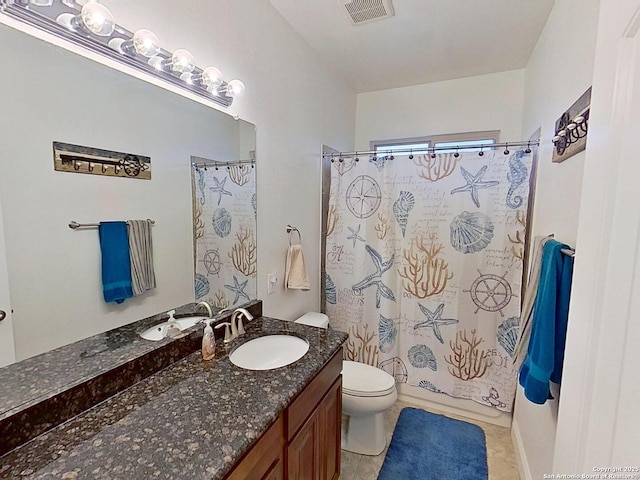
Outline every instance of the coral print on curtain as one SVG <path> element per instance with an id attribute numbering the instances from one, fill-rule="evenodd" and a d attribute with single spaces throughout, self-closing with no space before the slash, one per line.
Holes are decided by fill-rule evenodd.
<path id="1" fill-rule="evenodd" d="M 501 152 L 443 154 L 360 161 L 347 157 L 333 163 L 327 237 L 326 297 L 328 314 L 334 328 L 350 333 L 345 355 L 350 359 L 378 366 L 395 377 L 401 393 L 423 398 L 438 394 L 467 399 L 505 411 L 511 410 L 515 392 L 517 367 L 511 363 L 519 326 L 520 294 L 532 155 L 522 150 L 505 155 Z"/>
<path id="2" fill-rule="evenodd" d="M 246 164 L 240 165 L 236 164 L 218 170 L 213 168 L 193 167 L 194 198 L 195 278 L 195 297 L 197 301 L 203 300 L 219 308 L 233 307 L 244 303 L 255 297 L 256 287 L 256 203 L 255 199 L 256 185 L 255 169 Z"/>

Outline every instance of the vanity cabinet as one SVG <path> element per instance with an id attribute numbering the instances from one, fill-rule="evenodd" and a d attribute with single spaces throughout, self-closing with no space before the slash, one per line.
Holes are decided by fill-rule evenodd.
<path id="1" fill-rule="evenodd" d="M 340 348 L 324 367 L 312 380 L 309 384 L 291 403 L 278 419 L 235 467 L 226 478 L 230 480 L 248 479 L 265 480 L 337 480 L 340 473 L 340 459 L 342 406 L 341 389 L 342 351 Z"/>

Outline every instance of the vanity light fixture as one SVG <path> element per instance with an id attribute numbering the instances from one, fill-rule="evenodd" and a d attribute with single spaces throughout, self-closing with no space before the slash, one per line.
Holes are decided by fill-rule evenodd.
<path id="1" fill-rule="evenodd" d="M 219 69 L 212 66 L 202 69 L 196 66 L 192 54 L 184 49 L 178 49 L 172 52 L 162 49 L 158 38 L 151 30 L 143 29 L 132 32 L 117 24 L 111 12 L 103 5 L 96 0 L 0 0 L 0 12 L 12 18 L 38 28 L 70 42 L 102 55 L 205 98 L 223 107 L 229 107 L 235 99 L 243 95 L 245 91 L 245 85 L 238 79 L 225 82 Z"/>

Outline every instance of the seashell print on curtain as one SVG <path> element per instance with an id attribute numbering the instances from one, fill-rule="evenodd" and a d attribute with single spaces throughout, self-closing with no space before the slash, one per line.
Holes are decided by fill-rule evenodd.
<path id="1" fill-rule="evenodd" d="M 467 399 L 504 411 L 512 410 L 518 371 L 511 358 L 519 327 L 521 281 L 532 155 L 520 150 L 507 155 L 493 150 L 479 157 L 476 153 L 446 154 L 409 157 L 397 155 L 393 161 L 353 162 L 348 159 L 333 163 L 329 211 L 331 228 L 327 231 L 327 311 L 332 327 L 350 333 L 346 353 L 347 358 L 377 366 L 395 376 L 400 393 L 431 400 L 437 395 Z"/>

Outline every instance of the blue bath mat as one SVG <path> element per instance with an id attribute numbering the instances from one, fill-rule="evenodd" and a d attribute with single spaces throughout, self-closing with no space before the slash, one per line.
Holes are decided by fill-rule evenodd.
<path id="1" fill-rule="evenodd" d="M 488 474 L 485 436 L 481 427 L 414 408 L 404 408 L 401 412 L 377 480 L 397 480 L 404 479 L 427 480 L 488 480 Z"/>

